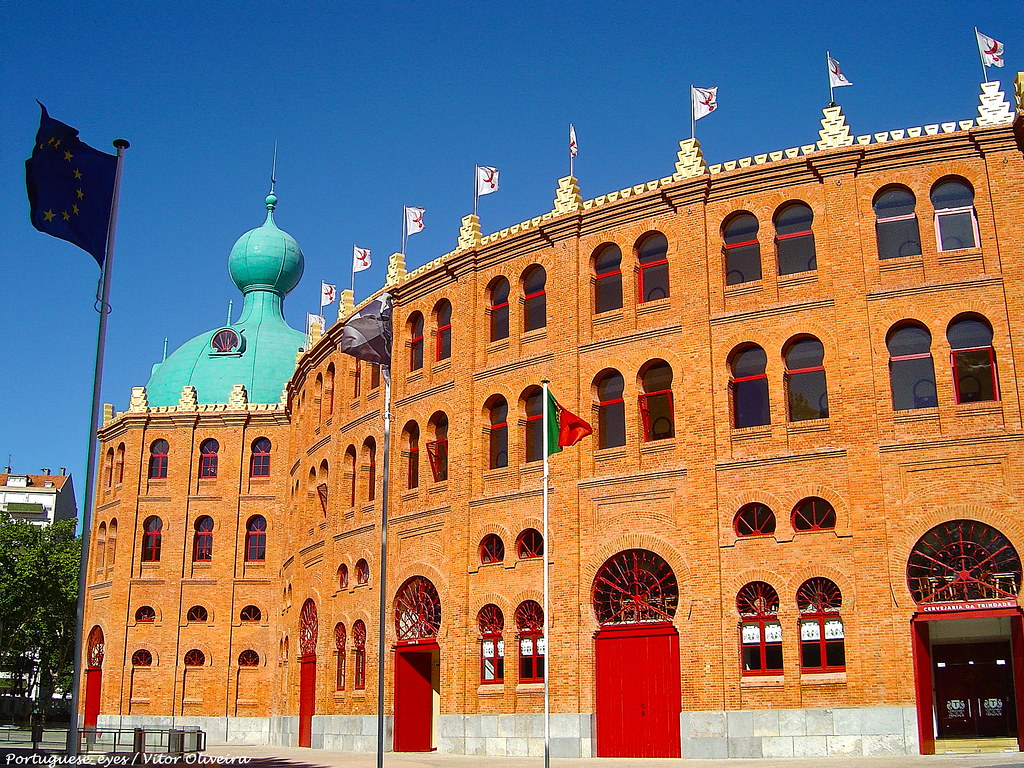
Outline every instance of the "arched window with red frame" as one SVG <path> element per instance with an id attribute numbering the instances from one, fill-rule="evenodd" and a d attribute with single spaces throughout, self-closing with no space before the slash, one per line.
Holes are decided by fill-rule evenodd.
<path id="1" fill-rule="evenodd" d="M 333 415 L 334 409 L 335 377 L 335 368 L 332 362 L 327 368 L 324 383 L 324 391 L 323 395 L 326 415 L 329 419 Z M 359 393 L 356 393 L 357 398 Z"/>
<path id="2" fill-rule="evenodd" d="M 217 477 L 218 471 L 218 460 L 219 444 L 217 440 L 213 439 L 207 439 L 202 442 L 200 446 L 200 454 L 199 477 L 203 479 L 212 479 Z"/>
<path id="3" fill-rule="evenodd" d="M 814 235 L 812 229 L 813 211 L 806 203 L 794 202 L 783 206 L 776 213 L 774 218 L 775 232 L 775 241 L 779 275 L 789 275 L 816 270 L 816 252 Z"/>
<path id="4" fill-rule="evenodd" d="M 891 186 L 883 189 L 876 194 L 872 205 L 875 216 L 876 241 L 879 260 L 884 260 L 906 256 L 918 256 L 922 254 L 919 226 L 915 211 L 916 203 L 915 197 L 909 189 L 899 186 Z"/>
<path id="5" fill-rule="evenodd" d="M 353 626 L 353 643 L 354 669 L 353 686 L 354 690 L 365 690 L 366 666 L 366 628 L 365 623 L 361 620 L 357 620 Z"/>
<path id="6" fill-rule="evenodd" d="M 250 517 L 246 524 L 245 547 L 245 562 L 264 562 L 266 558 L 267 521 L 261 514 Z"/>
<path id="7" fill-rule="evenodd" d="M 138 623 L 154 623 L 156 620 L 156 611 L 152 606 L 144 605 L 138 608 L 135 614 L 135 621 Z"/>
<path id="8" fill-rule="evenodd" d="M 596 617 L 601 626 L 646 623 L 671 622 L 678 608 L 679 600 L 678 582 L 669 564 L 657 553 L 643 549 L 622 550 L 604 562 L 595 577 L 592 590 L 592 602 Z"/>
<path id="9" fill-rule="evenodd" d="M 637 243 L 636 250 L 639 269 L 638 296 L 639 304 L 669 297 L 669 283 L 667 254 L 668 242 L 665 236 L 659 232 L 651 232 L 646 235 Z"/>
<path id="10" fill-rule="evenodd" d="M 518 606 L 515 613 L 515 619 L 518 632 L 519 683 L 543 682 L 545 677 L 546 639 L 544 635 L 544 613 L 540 604 L 533 600 L 526 600 Z"/>
<path id="11" fill-rule="evenodd" d="M 508 437 L 508 404 L 504 397 L 495 394 L 488 402 L 487 408 L 489 419 L 488 444 L 489 448 L 489 468 L 494 469 L 507 467 L 509 450 Z"/>
<path id="12" fill-rule="evenodd" d="M 367 560 L 360 558 L 355 565 L 355 569 L 356 585 L 365 585 L 369 583 L 370 577 L 370 569 Z"/>
<path id="13" fill-rule="evenodd" d="M 439 302 L 435 308 L 436 328 L 435 358 L 437 362 L 450 358 L 452 353 L 452 304 L 446 299 Z"/>
<path id="14" fill-rule="evenodd" d="M 440 599 L 436 588 L 430 580 L 422 576 L 413 576 L 406 580 L 397 592 L 394 605 L 394 620 L 398 641 L 432 638 L 437 637 L 441 619 L 441 608 Z"/>
<path id="15" fill-rule="evenodd" d="M 802 673 L 824 673 L 845 671 L 846 666 L 844 626 L 840 614 L 842 595 L 838 586 L 829 579 L 822 577 L 813 577 L 803 583 L 797 592 L 797 601 L 800 617 L 801 669 Z"/>
<path id="16" fill-rule="evenodd" d="M 256 605 L 246 605 L 240 612 L 239 618 L 241 623 L 259 623 L 262 619 L 262 612 Z"/>
<path id="17" fill-rule="evenodd" d="M 544 542 L 542 534 L 534 528 L 526 528 L 517 538 L 517 552 L 519 559 L 530 559 L 543 557 L 544 552 Z"/>
<path id="18" fill-rule="evenodd" d="M 524 301 L 524 333 L 546 327 L 546 271 L 539 265 L 534 265 L 525 271 L 522 278 Z"/>
<path id="19" fill-rule="evenodd" d="M 106 453 L 104 463 L 104 472 L 106 476 L 106 480 L 105 484 L 108 489 L 113 486 L 114 461 L 114 448 L 110 447 Z"/>
<path id="20" fill-rule="evenodd" d="M 123 483 L 124 477 L 125 449 L 125 443 L 121 443 L 117 446 L 115 461 L 115 465 L 116 483 L 119 485 Z"/>
<path id="21" fill-rule="evenodd" d="M 762 271 L 760 247 L 758 238 L 759 222 L 751 213 L 741 212 L 727 219 L 723 228 L 724 256 L 725 260 L 726 284 L 732 285 L 762 280 Z"/>
<path id="22" fill-rule="evenodd" d="M 406 473 L 407 489 L 418 489 L 419 481 L 419 450 L 420 430 L 416 422 L 411 421 L 406 426 L 404 430 L 404 441 L 406 445 Z"/>
<path id="23" fill-rule="evenodd" d="M 624 391 L 624 379 L 618 371 L 610 370 L 601 373 L 596 380 L 596 385 L 598 400 L 598 414 L 597 425 L 599 449 L 621 446 L 625 445 L 626 441 Z"/>
<path id="24" fill-rule="evenodd" d="M 799 532 L 810 531 L 833 530 L 836 526 L 837 517 L 833 506 L 824 499 L 817 497 L 809 497 L 799 502 L 792 512 L 792 525 L 794 530 Z"/>
<path id="25" fill-rule="evenodd" d="M 363 443 L 363 463 L 366 474 L 366 498 L 367 502 L 371 502 L 375 500 L 376 494 L 376 440 L 372 437 L 367 437 Z"/>
<path id="26" fill-rule="evenodd" d="M 311 598 L 306 598 L 299 613 L 299 636 L 300 654 L 307 657 L 315 655 L 317 646 L 319 629 L 318 614 L 315 601 Z"/>
<path id="27" fill-rule="evenodd" d="M 771 423 L 767 376 L 766 372 L 767 356 L 761 347 L 754 345 L 748 345 L 735 352 L 732 356 L 730 365 L 732 374 L 730 384 L 732 398 L 733 426 L 739 428 L 767 425 Z"/>
<path id="28" fill-rule="evenodd" d="M 196 519 L 194 526 L 193 553 L 193 562 L 212 562 L 213 535 L 214 525 L 213 518 L 207 515 L 203 515 Z"/>
<path id="29" fill-rule="evenodd" d="M 593 261 L 595 278 L 594 299 L 594 310 L 595 314 L 621 309 L 623 304 L 621 262 L 621 250 L 616 244 L 605 244 L 595 253 Z"/>
<path id="30" fill-rule="evenodd" d="M 951 364 L 957 403 L 966 403 L 999 400 L 995 355 L 993 345 L 993 330 L 987 320 L 979 316 L 961 316 L 954 319 L 947 328 L 947 338 L 951 351 Z"/>
<path id="31" fill-rule="evenodd" d="M 346 682 L 346 648 L 347 636 L 345 624 L 339 621 L 334 628 L 334 633 L 336 649 L 336 665 L 335 690 L 340 691 L 344 691 Z"/>
<path id="32" fill-rule="evenodd" d="M 209 619 L 208 609 L 201 605 L 194 605 L 187 610 L 186 619 L 187 622 L 206 623 Z"/>
<path id="33" fill-rule="evenodd" d="M 162 519 L 156 516 L 151 516 L 146 518 L 143 524 L 143 537 L 141 553 L 141 562 L 159 562 L 161 557 L 162 533 Z"/>
<path id="34" fill-rule="evenodd" d="M 271 441 L 265 437 L 258 437 L 251 443 L 250 476 L 254 478 L 260 478 L 269 477 L 270 473 L 271 455 Z"/>
<path id="35" fill-rule="evenodd" d="M 644 430 L 644 438 L 645 442 L 674 438 L 674 410 L 672 388 L 673 373 L 671 367 L 664 360 L 656 360 L 648 363 L 643 369 L 640 377 L 642 389 L 639 399 L 640 414 Z"/>
<path id="36" fill-rule="evenodd" d="M 437 412 L 431 418 L 429 423 L 434 439 L 426 443 L 427 456 L 434 482 L 443 482 L 448 480 L 448 471 L 449 467 L 448 460 L 448 434 L 449 424 L 448 417 L 442 412 Z"/>
<path id="37" fill-rule="evenodd" d="M 780 674 L 783 670 L 782 629 L 778 614 L 780 600 L 777 591 L 764 581 L 755 581 L 747 584 L 739 590 L 736 600 L 736 606 L 741 618 L 740 625 L 740 646 L 742 675 L 747 676 Z"/>
<path id="38" fill-rule="evenodd" d="M 358 399 L 361 395 L 362 373 L 362 367 L 360 359 L 355 359 L 353 362 L 352 376 L 353 386 L 352 390 L 354 399 Z"/>
<path id="39" fill-rule="evenodd" d="M 191 649 L 185 653 L 184 660 L 184 666 L 189 667 L 200 667 L 205 666 L 206 662 L 205 654 L 200 649 Z"/>
<path id="40" fill-rule="evenodd" d="M 504 682 L 504 641 L 502 636 L 504 625 L 504 618 L 501 609 L 493 604 L 487 604 L 480 609 L 477 616 L 479 630 L 481 637 L 481 684 L 499 684 Z"/>
<path id="41" fill-rule="evenodd" d="M 504 544 L 500 536 L 492 533 L 485 536 L 481 541 L 479 549 L 480 562 L 484 564 L 502 563 L 505 555 L 505 549 Z"/>
<path id="42" fill-rule="evenodd" d="M 534 387 L 524 393 L 525 421 L 524 443 L 525 447 L 525 462 L 540 461 L 543 457 L 543 437 L 544 433 L 543 414 L 543 390 L 538 387 Z"/>
<path id="43" fill-rule="evenodd" d="M 408 323 L 408 329 L 410 340 L 410 350 L 409 365 L 410 371 L 420 370 L 423 366 L 424 336 L 424 320 L 421 313 L 415 312 L 410 317 Z"/>
<path id="44" fill-rule="evenodd" d="M 134 652 L 131 659 L 131 663 L 133 667 L 150 667 L 153 663 L 152 653 L 146 649 L 139 649 Z"/>
<path id="45" fill-rule="evenodd" d="M 825 369 L 823 365 L 824 353 L 823 343 L 813 337 L 803 337 L 791 342 L 785 349 L 786 381 L 789 421 L 793 422 L 807 420 L 829 418 L 829 411 L 827 386 Z"/>
<path id="46" fill-rule="evenodd" d="M 937 243 L 940 252 L 977 247 L 979 241 L 977 217 L 974 205 L 975 192 L 966 180 L 954 177 L 941 180 L 931 189 L 930 197 L 935 213 L 935 224 Z"/>
<path id="47" fill-rule="evenodd" d="M 258 667 L 260 662 L 259 655 L 254 649 L 246 649 L 241 652 L 238 657 L 238 667 Z"/>
<path id="48" fill-rule="evenodd" d="M 899 325 L 889 332 L 886 343 L 889 354 L 889 372 L 893 409 L 898 411 L 938 407 L 933 356 L 931 352 L 931 334 L 924 326 L 917 323 L 907 322 Z"/>
<path id="49" fill-rule="evenodd" d="M 86 656 L 88 668 L 97 668 L 101 667 L 105 656 L 105 643 L 103 631 L 100 626 L 96 625 L 90 630 L 88 638 Z"/>
<path id="50" fill-rule="evenodd" d="M 339 589 L 347 589 L 349 586 L 349 570 L 347 564 L 344 563 L 339 566 L 337 575 L 338 577 L 338 583 Z"/>
<path id="51" fill-rule="evenodd" d="M 354 507 L 356 503 L 356 499 L 357 469 L 356 465 L 357 459 L 355 446 L 350 444 L 346 450 L 345 457 L 345 479 L 348 489 L 348 507 Z"/>
<path id="52" fill-rule="evenodd" d="M 740 508 L 734 519 L 734 529 L 737 536 L 744 537 L 770 535 L 776 532 L 776 517 L 774 512 L 766 505 L 759 503 L 749 503 Z"/>
<path id="53" fill-rule="evenodd" d="M 489 325 L 491 342 L 508 339 L 510 329 L 509 306 L 510 284 L 504 277 L 500 277 L 493 281 L 489 289 L 490 317 Z"/>
<path id="54" fill-rule="evenodd" d="M 167 441 L 163 439 L 154 440 L 150 447 L 150 454 L 148 470 L 148 477 L 151 479 L 163 479 L 167 478 L 169 445 Z"/>
<path id="55" fill-rule="evenodd" d="M 317 424 L 322 423 L 325 417 L 326 410 L 323 397 L 324 393 L 324 386 L 323 375 L 318 372 L 315 381 L 315 402 L 318 409 L 317 416 Z"/>

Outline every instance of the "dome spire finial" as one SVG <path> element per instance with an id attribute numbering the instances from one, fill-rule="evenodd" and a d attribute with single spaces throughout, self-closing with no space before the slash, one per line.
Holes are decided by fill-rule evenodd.
<path id="1" fill-rule="evenodd" d="M 266 204 L 268 212 L 268 216 L 275 211 L 277 199 L 275 194 L 276 174 L 276 167 L 278 143 L 275 141 L 272 166 L 272 170 L 270 180 L 270 191 L 266 199 Z"/>

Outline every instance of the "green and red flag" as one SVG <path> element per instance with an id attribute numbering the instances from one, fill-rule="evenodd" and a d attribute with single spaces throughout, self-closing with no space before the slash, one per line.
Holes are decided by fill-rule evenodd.
<path id="1" fill-rule="evenodd" d="M 547 407 L 548 419 L 546 424 L 548 452 L 549 456 L 577 443 L 585 437 L 592 434 L 593 430 L 590 424 L 557 403 L 550 389 L 547 390 Z"/>

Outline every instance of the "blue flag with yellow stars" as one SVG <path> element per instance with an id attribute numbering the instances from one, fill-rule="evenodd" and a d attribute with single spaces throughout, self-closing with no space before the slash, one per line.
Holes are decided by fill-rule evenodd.
<path id="1" fill-rule="evenodd" d="M 31 158 L 26 161 L 26 177 L 32 225 L 39 231 L 70 242 L 91 254 L 102 268 L 104 262 L 114 189 L 117 157 L 92 148 L 79 139 L 77 130 L 49 116 L 45 107 L 41 104 L 41 120 Z"/>

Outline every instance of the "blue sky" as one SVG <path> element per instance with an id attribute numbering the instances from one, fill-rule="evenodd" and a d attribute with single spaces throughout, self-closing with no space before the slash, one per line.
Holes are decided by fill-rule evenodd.
<path id="1" fill-rule="evenodd" d="M 132 387 L 145 384 L 167 336 L 171 348 L 224 321 L 229 299 L 241 306 L 225 264 L 236 237 L 262 223 L 274 143 L 279 142 L 277 224 L 297 238 L 306 256 L 306 276 L 284 305 L 291 325 L 302 329 L 306 312 L 318 309 L 320 279 L 348 286 L 352 243 L 373 249 L 374 267 L 356 277 L 357 300 L 381 285 L 389 253 L 400 249 L 402 205 L 424 206 L 427 230 L 409 239 L 407 263 L 411 269 L 455 248 L 461 216 L 471 212 L 473 163 L 499 167 L 502 189 L 480 201 L 481 228 L 488 233 L 549 211 L 559 177 L 567 173 L 566 124 L 574 121 L 581 147 L 575 170 L 585 199 L 672 173 L 678 141 L 689 136 L 688 85 L 719 86 L 720 109 L 697 125 L 705 156 L 712 163 L 814 142 L 828 94 L 823 54 L 829 48 L 855 86 L 835 91 L 855 134 L 975 117 L 981 69 L 972 27 L 1005 42 L 1008 65 L 992 72 L 1009 94 L 1016 69 L 1024 69 L 1024 21 L 1019 2 L 917 2 L 803 3 L 683 2 L 355 3 L 220 2 L 197 4 L 23 2 L 6 3 L 0 57 L 5 82 L 4 117 L 0 122 L 0 227 L 8 239 L 4 299 L 0 304 L 6 375 L 0 378 L 0 463 L 21 472 L 68 466 L 82 500 L 97 319 L 92 306 L 99 272 L 92 258 L 72 245 L 35 232 L 29 224 L 23 165 L 38 125 L 38 98 L 55 117 L 79 129 L 83 140 L 106 151 L 117 136 L 127 140 L 102 400 L 124 410 Z"/>

